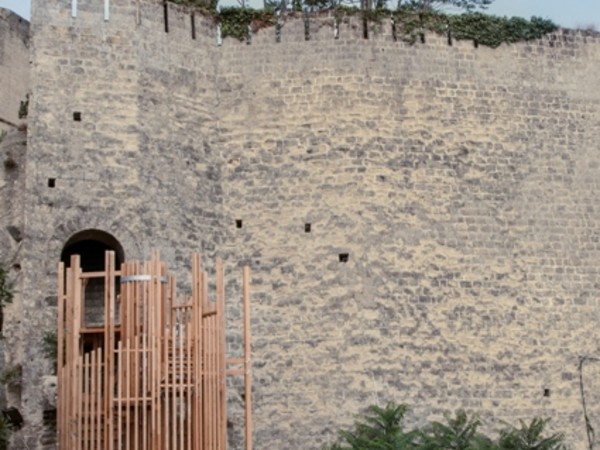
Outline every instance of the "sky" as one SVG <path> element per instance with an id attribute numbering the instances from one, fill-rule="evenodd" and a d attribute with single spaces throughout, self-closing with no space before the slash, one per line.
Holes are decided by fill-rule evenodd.
<path id="1" fill-rule="evenodd" d="M 489 13 L 502 16 L 519 16 L 527 18 L 534 16 L 550 19 L 559 25 L 566 28 L 587 28 L 594 25 L 600 31 L 600 0 L 496 0 L 488 9 Z M 30 0 L 0 0 L 0 7 L 9 9 L 29 20 L 31 11 Z M 263 1 L 257 0 L 252 0 L 252 6 L 257 2 L 259 6 Z M 395 2 L 391 0 L 390 4 Z"/>

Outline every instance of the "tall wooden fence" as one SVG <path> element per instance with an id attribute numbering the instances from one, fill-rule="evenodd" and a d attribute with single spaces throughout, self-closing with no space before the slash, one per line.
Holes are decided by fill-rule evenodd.
<path id="1" fill-rule="evenodd" d="M 208 275 L 201 270 L 200 257 L 195 253 L 192 263 L 192 293 L 188 298 L 177 297 L 175 278 L 167 275 L 166 267 L 155 254 L 149 262 L 126 262 L 117 271 L 114 260 L 114 252 L 107 252 L 104 272 L 82 272 L 78 255 L 72 256 L 69 269 L 59 264 L 59 302 L 58 349 L 58 434 L 59 450 L 225 450 L 227 446 L 227 408 L 226 375 L 243 375 L 245 384 L 246 420 L 246 449 L 251 450 L 251 402 L 249 295 L 249 269 L 243 269 L 244 348 L 243 357 L 227 358 L 225 338 L 225 300 L 222 262 L 217 260 L 214 302 L 208 298 Z M 104 313 L 103 326 L 85 326 L 86 285 L 92 279 L 103 279 Z"/>

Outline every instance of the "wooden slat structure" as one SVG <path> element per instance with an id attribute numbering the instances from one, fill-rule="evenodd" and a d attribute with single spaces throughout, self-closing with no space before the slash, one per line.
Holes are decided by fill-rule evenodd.
<path id="1" fill-rule="evenodd" d="M 57 425 L 59 450 L 227 450 L 227 407 L 226 376 L 236 374 L 244 376 L 246 411 L 246 450 L 252 449 L 251 406 L 249 292 L 249 269 L 243 269 L 244 357 L 226 358 L 224 273 L 222 261 L 217 260 L 215 282 L 216 287 L 215 302 L 208 298 L 208 275 L 202 271 L 199 254 L 194 254 L 192 261 L 192 294 L 184 298 L 177 295 L 175 278 L 167 274 L 166 266 L 155 253 L 148 262 L 126 262 L 117 271 L 114 252 L 106 252 L 105 271 L 83 273 L 78 255 L 72 256 L 69 269 L 59 263 L 58 360 L 58 408 Z M 87 279 L 104 278 L 104 318 L 102 326 L 85 327 L 85 288 Z M 243 370 L 227 369 L 231 365 L 243 365 Z"/>

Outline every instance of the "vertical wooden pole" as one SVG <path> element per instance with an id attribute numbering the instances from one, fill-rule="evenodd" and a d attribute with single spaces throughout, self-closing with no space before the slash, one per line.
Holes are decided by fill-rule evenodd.
<path id="1" fill-rule="evenodd" d="M 104 365 L 104 413 L 105 425 L 104 440 L 106 450 L 113 450 L 114 444 L 113 413 L 114 366 L 113 368 L 113 362 L 115 342 L 115 251 L 107 251 L 105 255 L 105 276 L 104 291 L 105 297 L 104 320 L 105 324 Z"/>
<path id="2" fill-rule="evenodd" d="M 83 355 L 82 379 L 82 409 L 83 407 L 82 416 L 82 450 L 89 450 L 90 435 L 90 431 L 92 424 L 92 418 L 91 391 L 89 381 L 90 362 L 89 353 Z"/>
<path id="3" fill-rule="evenodd" d="M 185 309 L 186 355 L 186 449 L 192 449 L 192 390 L 192 340 L 193 326 L 191 297 L 189 307 Z"/>
<path id="4" fill-rule="evenodd" d="M 148 379 L 149 375 L 148 358 L 149 309 L 148 298 L 148 292 L 149 288 L 152 283 L 152 277 L 151 264 L 147 262 L 144 265 L 143 274 L 150 274 L 150 281 L 145 281 L 140 283 L 140 287 L 142 291 L 140 297 L 140 301 L 143 313 L 141 319 L 141 324 L 143 331 L 141 337 L 142 342 L 141 359 L 141 389 L 139 394 L 140 398 L 139 406 L 141 410 L 141 424 L 140 428 L 141 434 L 141 449 L 147 450 L 147 415 L 148 411 L 147 396 Z"/>
<path id="5" fill-rule="evenodd" d="M 124 361 L 123 378 L 125 410 L 125 424 L 124 422 L 125 433 L 124 437 L 125 443 L 125 450 L 131 450 L 131 410 L 130 406 L 131 388 L 131 379 L 132 375 L 131 366 L 132 330 L 133 326 L 133 312 L 134 308 L 133 301 L 133 282 L 127 282 L 122 290 L 127 295 L 123 298 L 126 302 L 126 330 L 124 350 Z M 127 274 L 131 275 L 135 273 L 133 263 L 128 264 Z"/>
<path id="6" fill-rule="evenodd" d="M 249 267 L 245 266 L 243 270 L 243 292 L 244 314 L 244 371 L 245 393 L 246 436 L 246 450 L 252 450 L 252 426 L 251 403 L 252 380 L 251 377 L 251 334 L 250 305 L 249 290 L 250 276 Z"/>
<path id="7" fill-rule="evenodd" d="M 139 397 L 140 373 L 139 369 L 140 339 L 141 332 L 140 323 L 142 303 L 139 298 L 142 283 L 136 280 L 133 284 L 134 293 L 133 298 L 135 305 L 135 318 L 134 325 L 133 348 L 133 366 L 132 371 L 133 393 L 130 400 L 133 408 L 134 419 L 133 432 L 133 450 L 139 450 L 139 435 L 140 419 L 139 414 L 140 412 L 138 398 Z M 139 275 L 143 273 L 143 262 L 141 266 L 138 264 L 136 268 L 136 274 Z"/>
<path id="8" fill-rule="evenodd" d="M 181 307 L 178 311 L 178 319 L 179 361 L 178 370 L 179 398 L 179 450 L 185 450 L 185 435 L 184 437 L 185 429 L 184 425 L 185 413 L 185 383 L 184 376 L 185 378 L 184 359 L 184 320 L 185 310 Z"/>
<path id="9" fill-rule="evenodd" d="M 208 448 L 212 450 L 214 449 L 214 390 L 213 382 L 214 380 L 214 367 L 213 354 L 214 346 L 212 322 L 213 316 L 210 315 L 206 317 L 205 325 L 207 329 L 207 388 L 206 396 L 207 408 L 207 424 Z"/>
<path id="10" fill-rule="evenodd" d="M 63 446 L 60 450 L 65 450 L 69 448 L 74 448 L 74 432 L 73 427 L 74 413 L 73 394 L 74 396 L 73 385 L 73 355 L 74 351 L 73 347 L 74 321 L 74 308 L 73 304 L 75 284 L 73 280 L 73 268 L 67 269 L 67 297 L 66 306 L 67 326 L 65 332 L 66 348 L 64 372 L 64 382 L 63 397 L 64 411 L 63 424 L 64 428 L 63 439 Z"/>
<path id="11" fill-rule="evenodd" d="M 71 400 L 74 404 L 73 412 L 75 425 L 72 431 L 73 435 L 73 440 L 71 449 L 76 450 L 81 450 L 81 445 L 82 437 L 81 433 L 82 429 L 81 424 L 82 415 L 81 394 L 82 387 L 81 384 L 82 379 L 81 374 L 81 350 L 80 337 L 82 313 L 82 307 L 83 295 L 82 297 L 83 285 L 81 277 L 80 259 L 78 255 L 72 255 L 71 260 L 71 265 L 73 272 L 73 316 L 72 351 L 71 359 L 72 369 L 71 382 L 72 395 Z"/>
<path id="12" fill-rule="evenodd" d="M 213 417 L 211 423 L 211 431 L 213 444 L 212 445 L 214 449 L 217 449 L 219 432 L 217 427 L 219 415 L 218 410 L 218 398 L 217 394 L 219 389 L 218 384 L 218 369 L 217 350 L 218 346 L 216 336 L 216 314 L 212 314 L 210 317 L 211 327 L 211 365 L 212 369 L 211 378 L 211 409 Z"/>
<path id="13" fill-rule="evenodd" d="M 202 292 L 202 303 L 203 307 L 202 326 L 202 359 L 203 375 L 202 379 L 203 385 L 203 397 L 202 401 L 203 415 L 202 427 L 203 433 L 203 450 L 207 450 L 210 449 L 210 437 L 209 428 L 210 412 L 208 404 L 209 398 L 209 379 L 210 375 L 209 360 L 209 347 L 208 338 L 209 334 L 208 329 L 208 317 L 204 317 L 204 311 L 207 310 L 206 305 L 205 280 L 206 276 L 202 272 L 202 284 L 201 288 Z"/>
<path id="14" fill-rule="evenodd" d="M 96 417 L 96 449 L 101 450 L 102 448 L 102 418 L 103 414 L 102 395 L 101 389 L 102 383 L 102 378 L 104 370 L 102 366 L 103 362 L 103 356 L 102 349 L 100 348 L 95 350 L 96 366 Z"/>
<path id="15" fill-rule="evenodd" d="M 170 314 L 170 335 L 171 353 L 169 366 L 170 367 L 171 401 L 170 422 L 171 420 L 171 450 L 177 450 L 177 403 L 177 390 L 176 392 L 177 374 L 176 368 L 177 362 L 177 352 L 176 319 L 176 298 L 175 281 L 173 277 L 171 279 L 171 286 L 172 292 Z"/>
<path id="16" fill-rule="evenodd" d="M 226 379 L 226 369 L 225 365 L 226 351 L 225 329 L 226 325 L 225 306 L 224 279 L 223 261 L 219 257 L 216 262 L 217 317 L 218 337 L 219 377 L 219 391 L 220 411 L 218 427 L 220 438 L 219 450 L 226 450 L 227 442 L 227 402 Z"/>
<path id="17" fill-rule="evenodd" d="M 63 363 L 64 357 L 64 348 L 63 344 L 64 340 L 65 323 L 65 270 L 64 263 L 60 262 L 58 265 L 58 307 L 57 330 L 57 363 L 56 367 L 57 381 L 57 441 L 59 449 L 67 448 L 63 440 L 63 436 L 65 431 L 64 425 L 65 401 L 63 394 L 65 384 Z"/>
<path id="18" fill-rule="evenodd" d="M 161 285 L 161 293 L 162 297 L 159 305 L 160 315 L 160 323 L 161 355 L 161 377 L 160 384 L 164 383 L 165 388 L 159 393 L 162 413 L 160 417 L 161 435 L 160 450 L 168 450 L 168 445 L 167 441 L 168 433 L 168 425 L 166 409 L 168 405 L 168 392 L 166 388 L 168 384 L 168 371 L 163 369 L 168 362 L 167 329 L 167 310 L 169 303 L 169 291 L 170 287 L 167 281 Z M 161 269 L 165 280 L 168 280 L 165 263 L 161 263 Z"/>
<path id="19" fill-rule="evenodd" d="M 192 308 L 194 324 L 194 339 L 193 343 L 194 349 L 194 390 L 195 394 L 194 403 L 194 421 L 193 425 L 194 435 L 194 449 L 202 450 L 202 438 L 203 434 L 202 421 L 202 400 L 203 396 L 202 389 L 202 378 L 203 374 L 202 359 L 202 308 L 200 288 L 201 278 L 200 272 L 201 266 L 200 257 L 198 253 L 194 253 L 192 257 Z"/>
<path id="20" fill-rule="evenodd" d="M 116 401 L 117 413 L 116 417 L 117 423 L 117 450 L 122 450 L 123 448 L 122 436 L 123 430 L 123 417 L 122 412 L 123 404 L 122 399 L 123 393 L 122 391 L 123 387 L 122 383 L 123 363 L 123 350 L 122 339 L 118 341 L 117 347 L 117 362 L 119 373 L 117 379 L 117 397 Z M 123 316 L 121 313 L 121 321 L 123 321 Z"/>
<path id="21" fill-rule="evenodd" d="M 150 373 L 148 394 L 149 398 L 149 411 L 150 415 L 149 420 L 149 450 L 155 450 L 155 445 L 157 433 L 157 422 L 156 417 L 159 407 L 156 401 L 156 396 L 158 389 L 156 381 L 158 377 L 157 370 L 157 366 L 158 350 L 156 346 L 156 334 L 158 330 L 156 319 L 156 313 L 155 304 L 158 291 L 160 287 L 160 272 L 157 267 L 157 255 L 154 253 L 151 261 L 151 271 L 152 275 L 149 290 L 148 300 L 149 312 L 149 328 L 148 332 L 149 340 L 149 375 Z"/>

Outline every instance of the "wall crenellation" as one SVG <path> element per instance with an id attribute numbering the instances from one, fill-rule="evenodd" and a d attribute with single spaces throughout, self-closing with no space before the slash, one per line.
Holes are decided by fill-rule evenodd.
<path id="1" fill-rule="evenodd" d="M 402 42 L 395 31 L 391 18 L 384 18 L 376 22 L 370 21 L 367 26 L 368 30 L 365 34 L 363 19 L 357 16 L 347 15 L 339 18 L 332 12 L 310 12 L 306 14 L 291 12 L 278 19 L 280 26 L 269 25 L 253 33 L 243 45 L 295 42 L 314 40 L 360 39 L 387 42 L 391 40 L 401 45 L 428 45 L 469 48 L 480 48 L 476 42 L 456 40 L 450 37 L 426 31 L 412 44 Z M 167 33 L 177 32 L 183 39 L 185 34 L 192 40 L 200 35 L 212 38 L 215 45 L 221 45 L 222 41 L 219 36 L 217 21 L 209 15 L 189 6 L 171 3 L 164 4 L 162 0 L 125 1 L 109 0 L 109 20 L 104 20 L 104 3 L 97 1 L 77 0 L 77 13 L 88 13 L 87 20 L 93 20 L 98 26 L 102 21 L 110 22 L 110 15 L 131 14 L 133 22 L 142 27 L 145 20 L 155 25 L 162 24 L 154 29 Z M 600 38 L 598 33 L 585 30 L 560 30 L 533 41 L 536 45 L 542 42 L 552 48 L 571 47 L 578 43 L 585 44 L 597 42 Z M 64 12 L 71 12 L 71 3 L 65 0 L 61 6 Z M 228 36 L 223 42 L 238 45 L 237 39 Z M 77 22 L 77 17 L 73 17 L 73 23 Z M 308 26 L 304 23 L 308 19 Z"/>

